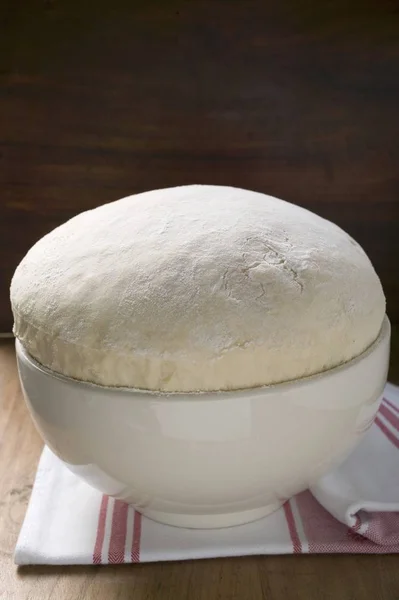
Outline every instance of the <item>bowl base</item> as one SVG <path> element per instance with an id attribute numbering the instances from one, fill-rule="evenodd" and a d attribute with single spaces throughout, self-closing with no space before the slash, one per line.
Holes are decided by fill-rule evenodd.
<path id="1" fill-rule="evenodd" d="M 268 505 L 260 508 L 232 513 L 210 514 L 179 514 L 155 511 L 146 509 L 142 511 L 143 516 L 160 523 L 176 527 L 196 529 L 212 529 L 223 528 L 246 524 L 263 518 L 279 509 L 282 504 L 281 502 Z"/>

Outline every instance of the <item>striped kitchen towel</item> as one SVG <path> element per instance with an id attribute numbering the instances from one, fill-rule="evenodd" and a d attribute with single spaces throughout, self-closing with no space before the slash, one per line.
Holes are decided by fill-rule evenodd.
<path id="1" fill-rule="evenodd" d="M 311 490 L 300 494 L 288 502 L 278 511 L 261 520 L 246 525 L 217 530 L 196 530 L 180 529 L 158 524 L 143 517 L 127 504 L 102 495 L 77 478 L 46 447 L 43 451 L 26 516 L 16 547 L 15 560 L 16 564 L 108 564 L 193 559 L 257 554 L 322 553 L 399 553 L 399 388 L 387 384 L 383 401 L 375 421 L 360 444 L 345 463 L 318 481 Z"/>

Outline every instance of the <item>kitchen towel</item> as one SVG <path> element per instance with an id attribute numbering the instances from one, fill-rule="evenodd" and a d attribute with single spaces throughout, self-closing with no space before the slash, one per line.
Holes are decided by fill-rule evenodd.
<path id="1" fill-rule="evenodd" d="M 143 517 L 130 506 L 118 500 L 104 496 L 73 475 L 47 447 L 43 451 L 28 508 L 15 551 L 15 562 L 20 565 L 29 564 L 110 564 L 178 560 L 232 556 L 303 553 L 399 553 L 399 388 L 388 383 L 378 415 L 360 444 L 343 464 L 319 480 L 311 489 L 294 497 L 275 513 L 250 524 L 220 530 L 190 530 L 161 525 Z"/>

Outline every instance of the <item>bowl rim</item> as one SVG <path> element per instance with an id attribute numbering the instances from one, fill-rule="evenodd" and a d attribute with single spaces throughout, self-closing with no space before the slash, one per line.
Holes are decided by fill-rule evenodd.
<path id="1" fill-rule="evenodd" d="M 135 396 L 147 396 L 151 399 L 166 400 L 189 398 L 194 399 L 221 399 L 236 398 L 240 396 L 252 396 L 270 394 L 277 391 L 284 391 L 294 387 L 311 385 L 321 380 L 334 377 L 352 368 L 363 361 L 377 350 L 379 346 L 390 339 L 391 327 L 389 317 L 385 314 L 377 337 L 371 345 L 366 348 L 363 352 L 350 360 L 329 369 L 308 376 L 262 386 L 243 388 L 231 390 L 209 391 L 176 391 L 172 392 L 113 386 L 104 386 L 91 382 L 75 379 L 54 371 L 41 364 L 28 353 L 19 339 L 15 338 L 17 362 L 23 361 L 32 369 L 38 371 L 43 375 L 47 377 L 60 380 L 68 385 L 77 386 L 81 389 L 86 389 L 98 392 Z"/>

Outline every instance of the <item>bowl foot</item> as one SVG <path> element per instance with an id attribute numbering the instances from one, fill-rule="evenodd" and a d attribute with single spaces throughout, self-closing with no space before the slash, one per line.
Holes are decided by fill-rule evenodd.
<path id="1" fill-rule="evenodd" d="M 231 513 L 211 514 L 179 514 L 155 511 L 146 509 L 140 512 L 150 519 L 167 525 L 184 528 L 201 529 L 211 529 L 222 528 L 246 524 L 260 519 L 279 509 L 282 503 L 276 503 L 264 507 L 243 511 Z"/>

